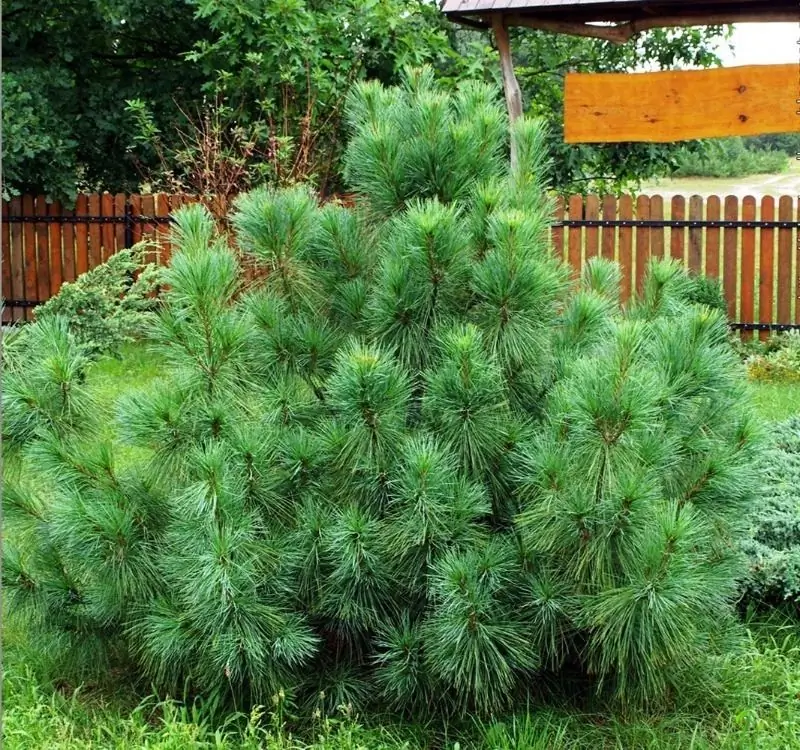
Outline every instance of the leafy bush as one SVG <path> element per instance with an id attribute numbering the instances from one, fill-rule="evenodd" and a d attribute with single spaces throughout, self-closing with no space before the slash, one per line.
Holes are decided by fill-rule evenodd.
<path id="1" fill-rule="evenodd" d="M 14 611 L 29 614 L 36 637 L 76 664 L 96 669 L 120 661 L 160 688 L 191 687 L 244 706 L 282 694 L 305 710 L 377 704 L 406 712 L 492 712 L 548 685 L 547 673 L 578 675 L 629 703 L 663 700 L 683 685 L 713 676 L 712 659 L 735 628 L 734 599 L 743 562 L 736 546 L 753 489 L 755 442 L 740 370 L 720 314 L 683 302 L 687 278 L 673 263 L 652 265 L 641 298 L 626 311 L 619 310 L 619 268 L 604 260 L 589 265 L 578 290 L 550 251 L 543 128 L 525 119 L 514 125 L 518 165 L 509 171 L 505 158 L 507 123 L 498 92 L 477 84 L 445 96 L 422 70 L 397 89 L 360 85 L 348 102 L 348 173 L 365 213 L 318 202 L 304 189 L 256 191 L 241 197 L 232 220 L 240 246 L 268 270 L 260 287 L 243 288 L 235 253 L 215 232 L 211 214 L 196 204 L 178 213 L 164 303 L 152 331 L 164 364 L 164 377 L 117 403 L 122 440 L 140 449 L 119 462 L 117 446 L 97 440 L 96 420 L 106 420 L 80 381 L 82 354 L 67 330 L 53 325 L 37 339 L 27 370 L 6 373 L 5 428 L 37 476 L 33 485 L 16 463 L 6 466 L 6 516 L 16 543 L 5 545 L 4 580 Z"/>
<path id="2" fill-rule="evenodd" d="M 744 140 L 739 137 L 720 139 L 714 139 L 692 147 L 684 147 L 676 156 L 677 166 L 673 172 L 673 176 L 722 178 L 729 177 L 742 177 L 757 174 L 770 174 L 784 172 L 788 168 L 789 158 L 785 152 L 776 150 L 764 150 L 748 148 Z"/>
<path id="3" fill-rule="evenodd" d="M 75 282 L 63 284 L 58 294 L 35 309 L 36 320 L 49 320 L 56 316 L 64 318 L 76 340 L 91 358 L 107 353 L 117 354 L 121 345 L 140 336 L 146 323 L 147 316 L 155 309 L 157 300 L 154 294 L 159 282 L 160 271 L 155 264 L 145 263 L 145 245 L 140 245 L 134 248 L 122 250 L 114 254 L 104 263 L 79 276 Z"/>
<path id="4" fill-rule="evenodd" d="M 776 604 L 788 600 L 796 603 L 800 613 L 800 417 L 793 417 L 774 428 L 773 446 L 763 457 L 764 487 L 752 515 L 752 533 L 745 545 L 749 560 L 749 571 L 744 586 L 746 596 L 758 603 Z"/>
<path id="5" fill-rule="evenodd" d="M 784 382 L 800 382 L 800 332 L 792 331 L 772 339 L 763 352 L 749 356 L 746 362 L 748 375 L 752 380 L 759 381 Z"/>

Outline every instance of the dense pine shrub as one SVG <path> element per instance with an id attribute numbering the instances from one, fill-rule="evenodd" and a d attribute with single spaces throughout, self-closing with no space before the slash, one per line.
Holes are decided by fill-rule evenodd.
<path id="1" fill-rule="evenodd" d="M 165 377 L 117 404 L 119 439 L 137 450 L 97 442 L 98 413 L 80 380 L 86 359 L 68 330 L 54 321 L 41 330 L 27 368 L 9 371 L 4 392 L 5 430 L 19 457 L 6 465 L 6 507 L 16 544 L 7 545 L 3 576 L 14 610 L 28 613 L 40 639 L 51 638 L 57 653 L 94 667 L 120 659 L 160 689 L 189 687 L 242 704 L 269 701 L 278 691 L 305 706 L 376 705 L 404 711 L 494 711 L 520 700 L 568 671 L 628 702 L 656 701 L 705 676 L 735 622 L 733 605 L 742 564 L 737 543 L 753 490 L 754 432 L 722 315 L 685 302 L 688 278 L 672 264 L 652 265 L 640 300 L 620 311 L 618 269 L 596 260 L 576 286 L 550 253 L 542 127 L 531 121 L 514 125 L 519 167 L 507 169 L 506 119 L 497 92 L 476 84 L 446 96 L 423 71 L 395 90 L 362 84 L 347 104 L 352 135 L 346 166 L 362 210 L 320 205 L 306 190 L 256 191 L 242 197 L 232 219 L 240 247 L 268 271 L 262 285 L 244 288 L 235 256 L 202 206 L 179 212 L 165 298 L 151 337 L 163 356 Z"/>

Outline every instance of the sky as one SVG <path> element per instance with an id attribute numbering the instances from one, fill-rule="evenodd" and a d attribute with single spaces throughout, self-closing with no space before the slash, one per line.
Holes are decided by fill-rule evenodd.
<path id="1" fill-rule="evenodd" d="M 726 42 L 721 45 L 719 53 L 725 67 L 733 66 L 763 64 L 800 63 L 800 23 L 744 23 L 735 25 L 731 41 L 734 45 L 734 53 L 730 52 Z"/>

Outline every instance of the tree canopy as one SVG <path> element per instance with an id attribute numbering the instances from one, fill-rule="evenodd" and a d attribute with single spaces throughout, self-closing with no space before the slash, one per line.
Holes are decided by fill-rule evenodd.
<path id="1" fill-rule="evenodd" d="M 144 183 L 163 188 L 190 180 L 202 143 L 219 136 L 248 167 L 243 189 L 260 182 L 310 181 L 325 191 L 341 186 L 342 103 L 355 82 L 366 78 L 393 85 L 404 67 L 431 64 L 445 86 L 469 78 L 498 79 L 496 55 L 489 35 L 452 25 L 429 0 L 150 0 L 45 0 L 35 5 L 20 0 L 10 0 L 3 5 L 3 155 L 6 193 L 35 192 L 66 200 L 79 189 L 134 190 Z M 557 186 L 566 189 L 582 188 L 599 178 L 616 184 L 666 169 L 671 147 L 624 144 L 611 147 L 565 146 L 561 138 L 562 78 L 567 70 L 603 71 L 629 69 L 634 66 L 713 65 L 716 27 L 653 31 L 624 46 L 524 30 L 515 32 L 514 49 L 527 110 L 549 120 Z M 218 129 L 210 136 L 208 121 Z"/>

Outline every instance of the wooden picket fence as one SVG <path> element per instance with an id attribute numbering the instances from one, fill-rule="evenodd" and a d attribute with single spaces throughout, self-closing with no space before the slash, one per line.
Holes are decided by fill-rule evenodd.
<path id="1" fill-rule="evenodd" d="M 700 196 L 664 198 L 658 195 L 622 196 L 573 195 L 557 199 L 552 234 L 554 251 L 578 273 L 587 261 L 596 255 L 618 261 L 622 271 L 622 303 L 640 286 L 650 257 L 675 258 L 691 271 L 721 278 L 731 317 L 749 338 L 751 331 L 800 327 L 800 198 L 795 196 L 769 197 Z M 191 199 L 182 195 L 132 195 L 103 193 L 79 196 L 73 211 L 39 196 L 23 196 L 2 204 L 2 291 L 6 304 L 3 314 L 3 323 L 32 319 L 32 308 L 56 294 L 62 284 L 105 261 L 110 255 L 146 238 L 154 243 L 150 260 L 167 263 L 170 255 L 169 226 L 171 212 Z"/>

